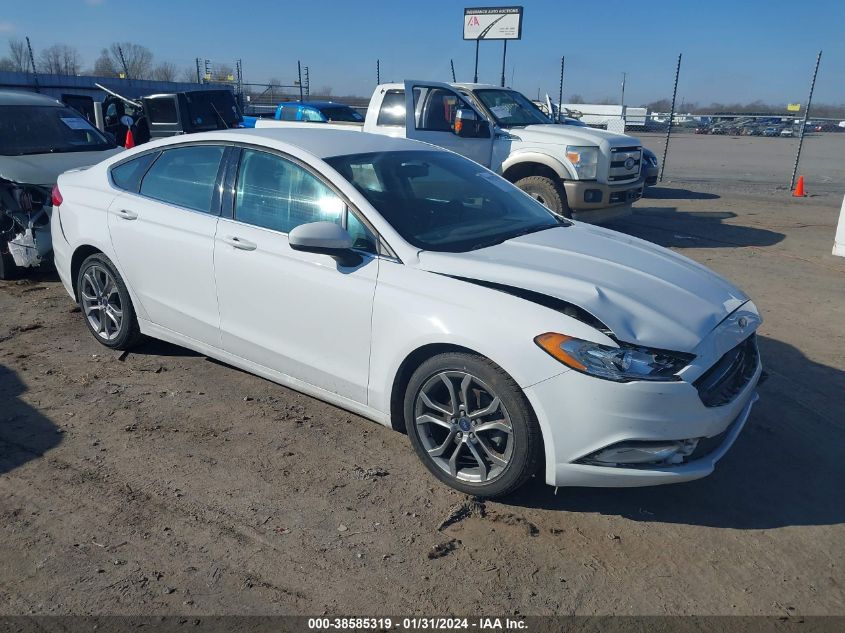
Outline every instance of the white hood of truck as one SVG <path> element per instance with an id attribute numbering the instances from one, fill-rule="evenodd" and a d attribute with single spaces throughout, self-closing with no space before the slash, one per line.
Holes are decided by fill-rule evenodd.
<path id="1" fill-rule="evenodd" d="M 541 144 L 546 143 L 550 144 L 593 145 L 613 147 L 626 147 L 641 146 L 641 142 L 638 138 L 597 129 L 570 125 L 543 124 L 527 126 L 523 128 L 512 128 L 508 130 L 511 134 L 518 136 L 524 141 L 534 144 Z"/>
<path id="2" fill-rule="evenodd" d="M 556 228 L 512 239 L 498 245 L 465 253 L 420 252 L 418 267 L 431 272 L 516 287 L 558 298 L 586 310 L 605 324 L 620 341 L 667 350 L 689 352 L 726 317 L 749 299 L 746 295 L 726 280 L 694 261 L 651 243 L 610 230 L 577 223 L 572 226 Z"/>

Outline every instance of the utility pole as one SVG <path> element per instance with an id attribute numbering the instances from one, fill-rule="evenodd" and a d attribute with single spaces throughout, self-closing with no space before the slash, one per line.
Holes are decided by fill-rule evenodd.
<path id="1" fill-rule="evenodd" d="M 377 85 L 381 85 L 380 76 L 380 61 L 381 60 L 377 59 L 376 67 L 377 81 Z"/>
<path id="2" fill-rule="evenodd" d="M 451 71 L 453 84 L 454 83 L 456 82 L 456 77 L 453 59 L 450 59 Z"/>
<path id="3" fill-rule="evenodd" d="M 298 81 L 300 96 L 300 101 L 303 101 L 303 97 L 304 97 L 303 93 L 302 76 L 302 72 L 301 63 L 298 59 L 297 65 L 298 63 Z"/>
<path id="4" fill-rule="evenodd" d="M 475 62 L 474 78 L 473 81 L 474 83 L 478 83 L 478 72 L 479 50 L 479 39 L 476 39 Z"/>
<path id="5" fill-rule="evenodd" d="M 662 183 L 666 164 L 668 152 L 669 139 L 671 134 L 672 125 L 674 117 L 678 82 L 680 69 L 681 66 L 682 54 L 679 54 L 677 63 L 673 94 L 672 102 L 667 131 L 665 142 L 663 158 L 659 179 Z"/>
<path id="6" fill-rule="evenodd" d="M 202 83 L 201 69 L 200 64 L 201 60 L 198 56 L 196 59 L 196 71 L 197 83 L 200 84 Z"/>
<path id="7" fill-rule="evenodd" d="M 310 78 L 309 67 L 305 65 L 304 70 L 304 87 L 306 100 L 310 98 Z"/>
<path id="8" fill-rule="evenodd" d="M 506 62 L 507 44 L 507 38 L 502 42 L 504 42 L 503 49 L 502 69 L 501 80 L 501 87 L 505 87 L 505 66 Z"/>
<path id="9" fill-rule="evenodd" d="M 806 125 L 808 118 L 818 71 L 822 54 L 819 50 L 813 74 L 808 98 L 806 107 L 802 121 L 801 128 L 799 135 L 799 143 L 791 178 L 790 191 L 794 190 L 796 176 L 802 148 Z"/>

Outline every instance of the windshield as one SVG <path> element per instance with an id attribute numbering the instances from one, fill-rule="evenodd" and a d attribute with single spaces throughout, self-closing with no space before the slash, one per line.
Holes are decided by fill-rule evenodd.
<path id="1" fill-rule="evenodd" d="M 224 90 L 216 91 L 198 91 L 185 93 L 190 121 L 194 130 L 198 131 L 207 130 L 224 129 L 233 127 L 242 120 L 240 113 L 232 92 Z"/>
<path id="2" fill-rule="evenodd" d="M 478 89 L 473 92 L 494 118 L 497 124 L 502 128 L 519 127 L 538 124 L 549 124 L 553 122 L 539 108 L 519 92 L 503 89 Z"/>
<path id="3" fill-rule="evenodd" d="M 545 207 L 502 178 L 469 160 L 448 152 L 426 151 L 401 151 L 340 156 L 325 160 L 359 190 L 376 209 L 407 242 L 423 250 L 454 252 L 463 252 L 494 245 L 514 237 L 569 224 L 555 216 Z"/>
<path id="4" fill-rule="evenodd" d="M 359 113 L 350 107 L 344 106 L 325 106 L 319 108 L 322 113 L 329 122 L 360 122 L 364 121 L 364 117 Z"/>
<path id="5" fill-rule="evenodd" d="M 65 107 L 21 105 L 0 106 L 0 154 L 10 156 L 37 154 L 107 150 L 116 146 L 76 111 Z"/>

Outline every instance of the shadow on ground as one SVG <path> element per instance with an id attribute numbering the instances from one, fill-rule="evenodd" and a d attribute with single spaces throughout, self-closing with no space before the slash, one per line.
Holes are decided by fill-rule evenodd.
<path id="1" fill-rule="evenodd" d="M 728 248 L 753 246 L 758 247 L 769 246 L 779 243 L 785 238 L 784 234 L 770 230 L 724 222 L 737 217 L 736 213 L 725 211 L 681 212 L 675 207 L 635 207 L 633 215 L 605 224 L 608 228 L 659 244 L 665 247 L 688 248 Z"/>
<path id="2" fill-rule="evenodd" d="M 38 459 L 61 442 L 62 436 L 53 422 L 19 398 L 27 390 L 17 373 L 0 364 L 0 475 L 11 471 L 34 459 Z"/>
<path id="3" fill-rule="evenodd" d="M 538 479 L 505 501 L 511 505 L 561 511 L 597 513 L 622 516 L 635 521 L 685 524 L 737 529 L 769 529 L 789 526 L 842 524 L 845 520 L 845 505 L 840 501 L 845 482 L 845 424 L 840 415 L 845 408 L 845 372 L 807 359 L 798 349 L 776 340 L 760 336 L 760 347 L 764 363 L 775 368 L 771 378 L 759 388 L 760 397 L 743 432 L 711 476 L 694 482 L 645 488 L 606 489 L 598 488 L 560 488 L 557 493 Z"/>
<path id="4" fill-rule="evenodd" d="M 651 186 L 644 189 L 643 194 L 643 198 L 671 200 L 709 200 L 718 199 L 722 197 L 717 194 L 672 187 Z"/>

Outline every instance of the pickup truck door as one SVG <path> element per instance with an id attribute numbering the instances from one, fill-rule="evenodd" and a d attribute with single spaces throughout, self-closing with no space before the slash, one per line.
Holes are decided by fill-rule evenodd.
<path id="1" fill-rule="evenodd" d="M 489 133 L 483 138 L 470 138 L 458 135 L 454 132 L 455 114 L 458 109 L 473 110 L 480 121 L 487 121 L 474 107 L 451 86 L 444 83 L 409 80 L 405 82 L 405 104 L 406 108 L 405 125 L 406 137 L 430 143 L 458 153 L 490 168 L 495 131 L 488 127 Z"/>

